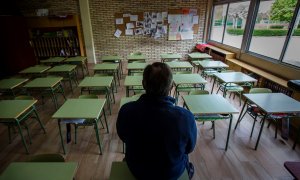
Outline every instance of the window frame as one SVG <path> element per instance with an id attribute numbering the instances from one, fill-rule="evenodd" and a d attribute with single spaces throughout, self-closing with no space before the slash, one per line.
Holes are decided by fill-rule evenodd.
<path id="1" fill-rule="evenodd" d="M 263 60 L 269 61 L 273 63 L 295 68 L 300 70 L 300 66 L 298 66 L 284 62 L 283 59 L 288 47 L 289 42 L 292 36 L 293 29 L 296 23 L 297 15 L 299 14 L 300 16 L 300 1 L 298 1 L 294 10 L 293 16 L 291 20 L 289 25 L 287 34 L 281 51 L 280 56 L 278 59 L 272 58 L 265 55 L 253 52 L 249 50 L 255 25 L 255 22 L 257 17 L 259 6 L 261 1 L 265 1 L 263 0 L 250 0 L 250 3 L 248 11 L 247 20 L 246 18 L 247 23 L 245 27 L 244 33 L 242 39 L 241 47 L 239 48 L 232 46 L 223 43 L 224 39 L 224 35 L 225 31 L 229 7 L 231 3 L 244 2 L 249 0 L 229 0 L 225 1 L 219 2 L 213 4 L 210 16 L 211 16 L 210 21 L 210 25 L 208 29 L 208 42 L 210 42 L 230 48 L 235 50 L 241 54 L 245 54 L 253 56 L 259 58 Z M 224 25 L 224 29 L 222 38 L 222 42 L 215 41 L 210 38 L 211 36 L 212 27 L 213 21 L 213 16 L 215 8 L 213 8 L 217 5 L 222 5 L 227 3 L 226 17 Z"/>

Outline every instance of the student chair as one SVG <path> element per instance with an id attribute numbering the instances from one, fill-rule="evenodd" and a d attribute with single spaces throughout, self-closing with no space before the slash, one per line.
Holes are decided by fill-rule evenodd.
<path id="1" fill-rule="evenodd" d="M 128 167 L 126 162 L 112 162 L 111 170 L 109 178 L 109 180 L 136 180 L 136 179 L 130 171 Z M 184 172 L 178 180 L 189 180 L 189 177 L 186 169 Z M 161 177 L 157 177 L 156 179 L 161 179 Z"/>
<path id="2" fill-rule="evenodd" d="M 63 156 L 59 154 L 38 154 L 40 155 L 35 155 L 28 158 L 27 162 L 65 162 L 65 160 Z"/>

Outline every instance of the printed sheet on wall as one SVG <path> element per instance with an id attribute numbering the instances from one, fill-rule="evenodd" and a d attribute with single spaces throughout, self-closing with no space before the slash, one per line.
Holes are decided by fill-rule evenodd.
<path id="1" fill-rule="evenodd" d="M 187 9 L 185 8 L 179 11 L 173 11 L 173 15 L 169 13 L 168 17 L 169 31 L 168 36 L 168 40 L 189 40 L 193 39 L 193 36 L 198 27 L 199 16 L 197 14 L 197 9 Z"/>

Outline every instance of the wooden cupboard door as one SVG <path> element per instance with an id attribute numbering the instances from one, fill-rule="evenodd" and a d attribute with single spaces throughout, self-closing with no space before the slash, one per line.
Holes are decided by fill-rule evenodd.
<path id="1" fill-rule="evenodd" d="M 0 79 L 4 77 L 11 76 L 16 74 L 23 69 L 33 65 L 37 64 L 37 60 L 34 54 L 33 48 L 31 46 L 29 42 L 29 37 L 28 30 L 26 24 L 25 18 L 21 16 L 0 16 L 1 27 L 0 30 L 0 37 L 1 41 L 0 46 L 1 51 L 0 60 L 1 65 L 0 68 Z"/>

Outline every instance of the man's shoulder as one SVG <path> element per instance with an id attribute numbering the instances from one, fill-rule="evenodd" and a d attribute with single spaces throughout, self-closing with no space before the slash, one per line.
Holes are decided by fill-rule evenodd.
<path id="1" fill-rule="evenodd" d="M 193 114 L 191 113 L 192 112 L 182 107 L 178 106 L 174 106 L 174 111 L 176 111 L 176 112 L 181 114 L 187 117 L 193 117 Z"/>

